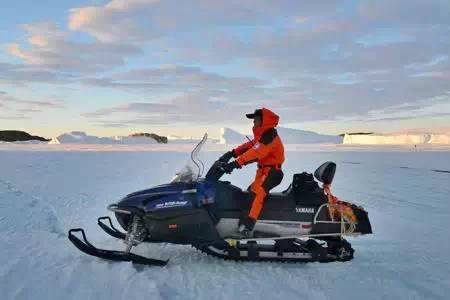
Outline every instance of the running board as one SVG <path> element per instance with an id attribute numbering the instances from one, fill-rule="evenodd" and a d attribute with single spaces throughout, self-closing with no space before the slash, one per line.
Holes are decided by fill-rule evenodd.
<path id="1" fill-rule="evenodd" d="M 112 261 L 128 261 L 137 264 L 147 265 L 154 266 L 165 266 L 168 261 L 154 259 L 148 258 L 134 254 L 130 252 L 119 251 L 113 250 L 106 250 L 97 248 L 90 243 L 87 239 L 84 230 L 80 228 L 69 229 L 68 236 L 69 240 L 81 251 L 89 255 Z M 83 241 L 74 235 L 75 232 L 81 232 Z"/>

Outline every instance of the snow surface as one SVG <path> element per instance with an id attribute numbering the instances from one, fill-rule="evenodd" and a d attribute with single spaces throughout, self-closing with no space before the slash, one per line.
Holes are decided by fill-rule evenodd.
<path id="1" fill-rule="evenodd" d="M 284 144 L 323 144 L 327 143 L 334 144 L 338 144 L 342 143 L 342 137 L 339 136 L 319 134 L 311 131 L 307 131 L 296 129 L 281 127 L 277 127 L 277 130 Z M 220 144 L 242 144 L 248 140 L 245 135 L 239 132 L 229 128 L 221 128 Z M 249 134 L 249 137 L 252 137 L 252 134 Z"/>
<path id="2" fill-rule="evenodd" d="M 91 242 L 100 247 L 112 249 L 123 249 L 123 244 L 106 235 L 96 224 L 97 216 L 109 215 L 105 207 L 132 191 L 167 182 L 182 166 L 188 157 L 189 152 L 157 151 L 138 152 L 22 151 L 1 150 L 0 155 L 0 299 L 359 299 L 447 299 L 450 292 L 450 243 L 449 239 L 450 217 L 450 173 L 436 172 L 431 170 L 450 171 L 450 152 L 414 152 L 410 151 L 388 152 L 331 151 L 325 152 L 290 151 L 286 153 L 285 176 L 283 183 L 275 189 L 279 191 L 288 186 L 294 173 L 306 170 L 312 172 L 322 161 L 333 160 L 339 163 L 333 190 L 341 198 L 363 206 L 368 210 L 374 231 L 373 235 L 349 239 L 356 251 L 354 261 L 343 263 L 316 263 L 302 264 L 280 263 L 245 263 L 224 261 L 203 254 L 188 246 L 162 244 L 140 245 L 134 252 L 150 257 L 171 259 L 164 268 L 135 266 L 130 263 L 107 262 L 81 253 L 65 237 L 69 228 L 84 227 Z M 244 189 L 250 183 L 255 170 L 252 165 L 225 177 Z M 219 152 L 210 151 L 200 154 L 208 165 L 219 156 Z"/>
<path id="3" fill-rule="evenodd" d="M 344 137 L 343 144 L 379 145 L 386 145 L 405 144 L 409 145 L 426 144 L 443 144 L 450 145 L 450 134 L 446 134 L 408 133 L 403 133 L 401 134 L 367 134 L 369 135 L 357 134 L 353 135 L 347 134 Z"/>

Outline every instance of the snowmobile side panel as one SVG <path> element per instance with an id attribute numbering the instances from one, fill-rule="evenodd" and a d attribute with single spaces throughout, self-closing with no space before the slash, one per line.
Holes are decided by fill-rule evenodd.
<path id="1" fill-rule="evenodd" d="M 208 213 L 205 209 L 185 209 L 173 210 L 163 210 L 157 213 L 148 213 L 144 218 L 148 231 L 149 239 L 152 241 L 162 241 L 177 244 L 205 244 L 214 243 L 221 240 L 221 239 Z"/>

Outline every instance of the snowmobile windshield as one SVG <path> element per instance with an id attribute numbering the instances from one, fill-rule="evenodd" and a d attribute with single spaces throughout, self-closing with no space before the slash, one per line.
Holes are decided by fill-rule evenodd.
<path id="1" fill-rule="evenodd" d="M 190 155 L 190 159 L 185 165 L 172 179 L 171 183 L 180 182 L 193 182 L 198 180 L 202 176 L 204 169 L 204 165 L 202 161 L 198 157 L 201 150 L 204 144 L 206 143 L 208 136 L 206 132 L 201 141 L 195 146 Z"/>

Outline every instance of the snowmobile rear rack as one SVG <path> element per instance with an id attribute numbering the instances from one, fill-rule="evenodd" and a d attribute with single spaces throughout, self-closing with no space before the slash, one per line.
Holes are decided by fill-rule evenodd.
<path id="1" fill-rule="evenodd" d="M 320 214 L 323 209 L 328 209 L 336 207 L 336 208 L 340 209 L 339 205 L 328 203 L 323 203 L 318 209 L 315 215 L 313 220 L 313 224 L 335 224 L 340 225 L 340 231 L 341 237 L 345 235 L 352 235 L 355 230 L 356 226 L 357 223 L 352 223 L 345 219 L 343 216 L 342 211 L 338 220 L 319 220 L 319 218 Z"/>
<path id="2" fill-rule="evenodd" d="M 106 250 L 97 248 L 90 243 L 87 239 L 84 230 L 80 228 L 77 228 L 69 230 L 68 235 L 69 240 L 81 251 L 92 256 L 98 257 L 104 259 L 115 261 L 129 261 L 133 263 L 138 264 L 156 266 L 165 266 L 168 261 L 154 259 L 148 258 L 128 252 L 112 250 Z M 75 232 L 81 232 L 83 241 L 74 235 Z"/>

